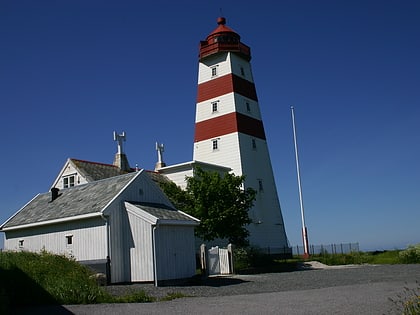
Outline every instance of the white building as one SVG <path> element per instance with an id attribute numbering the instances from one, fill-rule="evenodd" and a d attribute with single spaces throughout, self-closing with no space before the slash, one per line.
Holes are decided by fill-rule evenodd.
<path id="1" fill-rule="evenodd" d="M 200 224 L 198 220 L 176 209 L 146 171 L 138 171 L 68 187 L 60 190 L 53 187 L 50 193 L 39 194 L 4 223 L 0 226 L 0 230 L 5 233 L 5 250 L 47 251 L 54 253 L 70 255 L 83 264 L 93 266 L 97 269 L 104 270 L 108 257 L 110 261 L 110 276 L 109 281 L 113 283 L 141 281 L 157 281 L 193 277 L 196 271 L 194 227 Z M 80 177 L 80 170 L 76 168 L 72 170 L 76 180 Z M 69 183 L 68 177 L 63 176 L 60 183 Z M 86 178 L 79 179 L 85 183 Z M 102 164 L 101 168 L 108 168 Z"/>

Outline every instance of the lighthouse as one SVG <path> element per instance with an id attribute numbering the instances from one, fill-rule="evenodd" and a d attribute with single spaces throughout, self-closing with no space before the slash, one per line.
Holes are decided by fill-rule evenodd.
<path id="1" fill-rule="evenodd" d="M 247 227 L 250 233 L 250 244 L 273 253 L 286 253 L 290 250 L 286 234 L 267 144 L 266 138 L 250 62 L 251 58 L 250 47 L 241 42 L 240 35 L 226 25 L 226 19 L 220 16 L 217 20 L 218 27 L 200 42 L 199 51 L 198 85 L 196 109 L 193 160 L 228 167 L 238 176 L 243 175 L 247 176 L 244 183 L 245 188 L 250 187 L 256 190 L 257 194 L 254 206 L 249 213 L 252 223 Z"/>

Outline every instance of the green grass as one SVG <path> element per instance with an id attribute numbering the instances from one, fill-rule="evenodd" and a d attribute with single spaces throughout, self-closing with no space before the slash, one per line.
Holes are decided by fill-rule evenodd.
<path id="1" fill-rule="evenodd" d="M 401 264 L 420 263 L 420 249 L 419 244 L 415 246 L 410 246 L 404 250 L 397 250 L 369 252 L 354 252 L 346 254 L 328 254 L 328 253 L 310 256 L 309 260 L 315 260 L 328 265 L 362 264 Z"/>
<path id="2" fill-rule="evenodd" d="M 158 301 L 157 299 L 148 295 L 143 291 L 137 291 L 121 296 L 112 296 L 96 283 L 90 270 L 71 259 L 62 255 L 56 255 L 45 252 L 38 253 L 22 252 L 0 252 L 0 314 L 7 314 L 11 308 L 19 306 L 66 304 L 120 303 L 141 303 Z M 169 300 L 184 297 L 181 293 L 171 293 L 159 300 Z"/>

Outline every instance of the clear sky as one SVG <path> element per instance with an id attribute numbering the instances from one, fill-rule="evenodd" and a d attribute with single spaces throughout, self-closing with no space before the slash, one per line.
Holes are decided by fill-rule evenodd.
<path id="1" fill-rule="evenodd" d="M 2 179 L 0 183 L 0 222 L 4 221 L 38 193 L 47 192 L 68 157 L 111 164 L 117 148 L 112 135 L 114 130 L 128 133 L 125 149 L 131 165 L 152 170 L 157 159 L 155 141 L 165 143 L 164 160 L 168 165 L 192 160 L 199 43 L 216 27 L 216 18 L 221 15 L 227 17 L 227 25 L 240 34 L 243 42 L 251 47 L 253 72 L 288 237 L 292 245 L 301 245 L 301 223 L 293 144 L 290 105 L 295 107 L 306 221 L 310 244 L 357 242 L 365 250 L 402 248 L 420 241 L 420 1 L 358 1 L 295 0 L 283 1 L 54 1 L 0 0 L 0 164 Z"/>

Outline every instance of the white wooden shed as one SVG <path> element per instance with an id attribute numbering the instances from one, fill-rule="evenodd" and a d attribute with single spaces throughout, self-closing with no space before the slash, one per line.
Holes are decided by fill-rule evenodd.
<path id="1" fill-rule="evenodd" d="M 53 253 L 70 255 L 80 262 L 89 265 L 104 266 L 109 256 L 110 260 L 110 283 L 145 281 L 157 281 L 187 278 L 195 275 L 194 227 L 200 224 L 198 220 L 174 208 L 168 198 L 144 170 L 127 174 L 75 186 L 60 190 L 54 188 L 51 193 L 40 194 L 36 196 L 0 226 L 0 231 L 5 232 L 5 250 L 49 251 Z"/>

